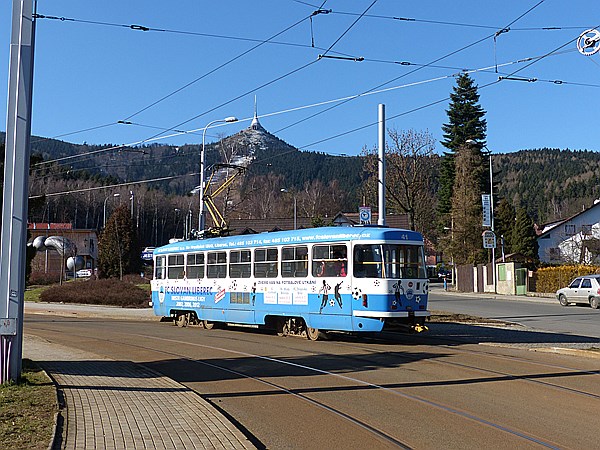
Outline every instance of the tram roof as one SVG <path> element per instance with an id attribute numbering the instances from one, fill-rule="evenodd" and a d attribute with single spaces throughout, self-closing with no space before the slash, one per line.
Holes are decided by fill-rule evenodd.
<path id="1" fill-rule="evenodd" d="M 163 254 L 177 252 L 215 250 L 221 250 L 231 248 L 246 248 L 279 245 L 292 245 L 306 243 L 315 243 L 334 242 L 379 240 L 402 241 L 423 242 L 422 234 L 414 231 L 402 229 L 373 226 L 359 226 L 355 227 L 325 227 L 273 232 L 245 235 L 241 235 L 175 242 L 155 249 L 153 254 Z"/>

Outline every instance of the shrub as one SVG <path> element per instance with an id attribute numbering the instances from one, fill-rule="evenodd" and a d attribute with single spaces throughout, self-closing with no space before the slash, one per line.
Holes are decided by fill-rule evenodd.
<path id="1" fill-rule="evenodd" d="M 567 286 L 572 280 L 578 276 L 600 273 L 600 266 L 574 265 L 565 265 L 563 266 L 541 268 L 536 271 L 536 288 L 537 292 L 554 292 L 563 287 Z"/>
<path id="2" fill-rule="evenodd" d="M 145 284 L 149 284 L 150 282 L 150 278 L 142 277 L 138 274 L 129 274 L 123 276 L 123 281 L 125 281 L 135 285 Z"/>
<path id="3" fill-rule="evenodd" d="M 37 272 L 31 274 L 27 283 L 28 286 L 39 285 L 48 285 L 58 283 L 60 280 L 60 274 L 48 274 Z"/>
<path id="4" fill-rule="evenodd" d="M 40 296 L 40 300 L 44 302 L 53 302 L 104 305 L 139 308 L 148 307 L 149 295 L 141 289 L 131 283 L 114 279 L 100 279 L 98 280 L 93 280 L 70 282 L 65 284 L 52 286 L 43 292 Z"/>

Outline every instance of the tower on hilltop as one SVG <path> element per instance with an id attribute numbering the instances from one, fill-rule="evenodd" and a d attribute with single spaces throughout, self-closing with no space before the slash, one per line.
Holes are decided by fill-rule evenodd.
<path id="1" fill-rule="evenodd" d="M 266 131 L 259 122 L 257 114 L 257 100 L 255 95 L 254 110 L 254 116 L 250 126 L 250 129 L 258 131 Z"/>

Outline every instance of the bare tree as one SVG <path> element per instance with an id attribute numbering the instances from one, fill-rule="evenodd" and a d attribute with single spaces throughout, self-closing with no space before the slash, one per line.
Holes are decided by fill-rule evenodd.
<path id="1" fill-rule="evenodd" d="M 435 141 L 430 133 L 425 131 L 408 130 L 399 132 L 393 128 L 387 131 L 391 142 L 386 146 L 386 197 L 390 208 L 408 215 L 410 229 L 419 231 L 429 236 L 433 235 L 435 231 L 435 216 L 436 202 L 435 191 L 439 165 L 439 157 L 434 153 Z M 378 153 L 374 150 L 362 150 L 366 157 L 365 162 L 365 171 L 370 174 L 364 194 L 369 198 L 374 198 L 378 189 Z"/>
<path id="2" fill-rule="evenodd" d="M 259 218 L 263 219 L 272 217 L 276 209 L 278 197 L 280 197 L 281 186 L 283 186 L 283 177 L 270 173 L 264 176 L 257 176 L 252 178 L 249 185 L 246 187 L 243 199 L 243 210 L 248 218 Z"/>

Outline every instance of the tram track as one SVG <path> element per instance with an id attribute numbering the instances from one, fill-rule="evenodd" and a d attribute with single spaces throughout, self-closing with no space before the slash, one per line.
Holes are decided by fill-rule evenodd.
<path id="1" fill-rule="evenodd" d="M 494 353 L 461 348 L 456 348 L 456 340 L 454 346 L 450 347 L 444 344 L 444 348 L 449 349 L 456 353 L 466 354 L 495 359 L 503 361 L 518 362 L 522 364 L 539 366 L 550 369 L 563 370 L 567 372 L 556 372 L 544 374 L 528 375 L 516 375 L 512 373 L 482 368 L 472 365 L 445 361 L 437 359 L 427 361 L 427 363 L 436 365 L 458 367 L 475 372 L 484 373 L 494 375 L 494 377 L 486 380 L 487 382 L 509 380 L 519 380 L 538 384 L 555 389 L 591 398 L 600 399 L 600 395 L 593 393 L 576 389 L 558 384 L 542 381 L 542 378 L 584 376 L 600 376 L 600 370 L 581 370 L 576 368 L 553 364 L 542 363 L 518 357 L 501 355 Z M 377 354 L 386 353 L 374 350 L 370 347 L 350 344 L 350 348 L 355 348 L 373 354 Z M 401 356 L 395 355 L 394 357 L 402 359 L 406 361 L 416 362 L 420 359 L 407 356 Z"/>
<path id="2" fill-rule="evenodd" d="M 268 387 L 293 396 L 314 406 L 339 416 L 356 426 L 361 427 L 381 439 L 387 440 L 392 445 L 402 448 L 410 448 L 410 446 L 376 427 L 356 418 L 337 407 L 311 397 L 312 389 L 302 389 L 294 388 L 259 377 L 247 372 L 232 369 L 228 367 L 188 356 L 189 352 L 166 350 L 147 346 L 149 342 L 160 342 L 168 347 L 179 348 L 187 347 L 198 348 L 224 354 L 233 357 L 256 359 L 269 364 L 281 365 L 337 379 L 356 386 L 360 389 L 375 390 L 403 398 L 412 402 L 417 402 L 428 407 L 489 427 L 546 448 L 557 448 L 556 444 L 545 439 L 479 416 L 474 413 L 451 406 L 433 398 L 399 391 L 408 385 L 390 387 L 367 381 L 355 376 L 343 375 L 316 367 L 295 363 L 287 360 L 226 348 L 222 346 L 202 344 L 185 340 L 160 337 L 153 334 L 141 333 L 131 333 L 131 338 L 144 340 L 144 346 L 114 339 L 92 337 L 97 340 L 157 353 L 171 358 L 184 359 L 190 363 L 209 366 L 213 369 L 249 379 Z M 385 353 L 348 342 L 328 342 L 346 350 L 354 349 L 378 355 Z M 310 356 L 325 354 L 292 345 L 282 345 L 284 340 L 277 342 L 275 348 L 285 348 L 290 351 L 302 352 Z M 436 361 L 434 362 L 450 365 L 463 370 L 498 373 L 468 365 Z M 504 376 L 514 377 L 514 381 L 533 381 L 506 373 L 500 373 Z M 417 359 L 395 355 L 393 357 L 414 363 Z M 358 357 L 339 354 L 335 358 L 355 359 Z M 540 383 L 544 388 L 557 388 L 550 383 Z M 575 390 L 571 390 L 572 394 L 586 395 L 591 393 L 579 393 Z M 89 334 L 80 334 L 81 338 L 91 339 Z M 291 337 L 284 341 L 299 342 Z M 235 341 L 248 341 L 238 337 Z M 591 394 L 592 399 L 598 398 L 596 394 Z M 476 353 L 480 356 L 479 352 L 466 352 L 461 353 Z M 524 363 L 532 363 L 525 359 Z M 52 332 L 52 328 L 45 331 Z M 496 358 L 499 355 L 490 355 Z M 597 372 L 591 371 L 594 376 Z"/>

